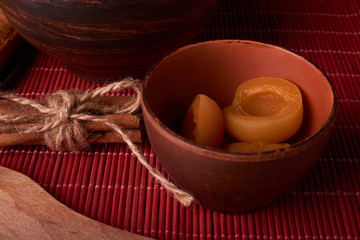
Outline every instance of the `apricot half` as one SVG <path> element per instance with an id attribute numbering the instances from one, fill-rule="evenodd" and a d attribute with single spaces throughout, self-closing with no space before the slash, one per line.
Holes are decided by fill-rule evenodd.
<path id="1" fill-rule="evenodd" d="M 183 120 L 180 133 L 186 138 L 200 145 L 205 146 L 217 148 L 221 145 L 222 140 L 224 133 L 224 120 L 223 113 L 221 109 L 216 102 L 207 96 L 202 94 L 198 94 L 194 99 L 192 103 L 188 109 Z"/>
<path id="2" fill-rule="evenodd" d="M 299 128 L 302 122 L 303 116 L 303 111 L 302 96 L 298 87 L 293 83 L 283 78 L 271 77 L 261 77 L 246 81 L 239 85 L 235 93 L 235 97 L 231 105 L 223 109 L 225 121 L 225 128 L 233 137 L 240 141 L 247 142 L 254 142 L 256 141 L 274 143 L 279 143 L 284 141 L 291 137 Z"/>
<path id="3" fill-rule="evenodd" d="M 225 146 L 224 149 L 225 150 L 232 152 L 251 153 L 256 152 L 269 151 L 288 147 L 290 145 L 286 143 L 279 143 L 281 144 L 275 143 L 255 142 L 234 142 L 236 143 L 232 143 Z"/>

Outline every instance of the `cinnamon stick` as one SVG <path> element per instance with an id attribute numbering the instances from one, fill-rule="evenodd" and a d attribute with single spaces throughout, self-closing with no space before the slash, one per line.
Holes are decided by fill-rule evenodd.
<path id="1" fill-rule="evenodd" d="M 30 114 L 39 114 L 38 110 L 28 105 L 23 105 L 11 100 L 5 99 L 0 98 L 0 114 L 20 114 L 18 113 L 25 114 L 23 113 Z M 116 106 L 119 108 L 123 107 L 130 102 L 133 98 L 132 96 L 100 96 L 92 99 L 92 101 L 106 105 L 109 105 Z M 45 101 L 42 99 L 36 100 L 40 103 L 42 103 Z"/>
<path id="2" fill-rule="evenodd" d="M 130 114 L 120 113 L 122 114 L 108 114 L 100 116 L 97 116 L 97 118 L 100 118 L 105 120 L 109 120 L 116 124 L 117 125 L 121 126 L 122 129 L 141 128 L 141 121 L 139 116 Z M 108 125 L 101 122 L 85 122 L 84 126 L 87 131 L 106 131 L 111 130 Z"/>
<path id="3" fill-rule="evenodd" d="M 92 132 L 89 137 L 89 143 L 95 144 L 106 143 L 125 143 L 124 139 L 116 132 L 112 131 L 107 131 L 103 132 Z M 130 139 L 133 143 L 142 143 L 143 139 L 143 136 L 141 130 L 137 129 L 125 129 L 124 132 Z"/>
<path id="4" fill-rule="evenodd" d="M 96 118 L 104 120 L 109 120 L 119 126 L 123 129 L 139 129 L 141 126 L 141 121 L 139 116 L 130 114 L 120 113 L 122 114 L 108 114 L 104 115 L 96 116 Z M 33 122 L 27 123 L 22 123 L 14 125 L 0 125 L 0 132 L 5 133 L 10 133 L 23 131 L 34 127 L 43 125 L 44 118 L 42 122 L 36 118 L 41 116 L 37 115 L 34 115 Z M 94 122 L 89 121 L 84 123 L 84 127 L 88 132 L 93 131 L 105 131 L 112 130 L 108 125 L 100 121 Z"/>
<path id="5" fill-rule="evenodd" d="M 41 145 L 45 144 L 43 139 L 45 134 L 39 133 L 35 135 L 24 135 L 16 132 L 14 133 L 6 133 L 0 134 L 0 146 L 6 147 L 4 146 L 23 145 Z M 125 143 L 124 139 L 117 133 L 113 131 L 97 132 L 91 132 L 88 139 L 89 143 L 93 144 L 110 143 Z M 131 140 L 134 143 L 142 143 L 142 134 L 140 129 L 127 129 L 123 131 Z"/>
<path id="6" fill-rule="evenodd" d="M 8 115 L 21 116 L 25 114 L 27 115 L 26 122 L 18 122 L 11 124 L 0 125 L 0 146 L 25 145 L 31 145 L 44 144 L 43 133 L 33 134 L 22 134 L 21 132 L 31 128 L 43 125 L 45 120 L 43 115 L 35 108 L 29 105 L 23 105 L 14 101 L 0 98 L 0 115 Z M 109 120 L 119 126 L 130 139 L 134 143 L 142 143 L 141 121 L 140 117 L 136 115 L 124 113 L 117 113 L 113 114 L 96 115 L 96 118 L 104 121 Z M 113 131 L 112 128 L 103 122 L 99 121 L 84 121 L 84 127 L 89 134 L 88 141 L 93 144 L 98 143 L 123 143 L 124 141 L 121 136 Z M 131 96 L 99 96 L 90 100 L 107 106 L 115 106 L 120 109 L 128 104 L 134 98 Z M 38 102 L 41 103 L 45 100 L 39 99 Z"/>

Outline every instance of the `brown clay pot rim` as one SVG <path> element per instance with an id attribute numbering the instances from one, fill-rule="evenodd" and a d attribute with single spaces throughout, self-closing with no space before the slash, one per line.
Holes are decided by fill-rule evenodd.
<path id="1" fill-rule="evenodd" d="M 195 43 L 184 46 L 172 52 L 161 59 L 151 67 L 145 76 L 144 81 L 141 101 L 142 101 L 143 112 L 145 109 L 150 115 L 153 121 L 167 134 L 180 142 L 187 145 L 195 150 L 199 153 L 210 154 L 216 155 L 223 160 L 234 161 L 266 161 L 273 160 L 278 155 L 294 155 L 299 152 L 302 152 L 306 145 L 317 141 L 320 137 L 324 135 L 334 122 L 335 120 L 338 105 L 337 94 L 334 85 L 329 79 L 327 75 L 314 63 L 302 56 L 290 50 L 275 45 L 259 42 L 249 40 L 229 39 L 222 40 L 214 40 Z M 155 68 L 159 65 L 163 63 L 166 59 L 179 52 L 195 47 L 212 44 L 216 43 L 231 43 L 252 44 L 271 47 L 287 53 L 295 57 L 300 58 L 308 64 L 311 65 L 325 77 L 331 87 L 333 95 L 333 103 L 330 115 L 319 131 L 305 139 L 290 145 L 289 147 L 283 149 L 251 153 L 230 152 L 224 150 L 201 146 L 196 144 L 191 141 L 186 139 L 165 125 L 156 115 L 152 110 L 149 105 L 146 97 L 147 93 L 147 86 L 149 77 Z M 242 156 L 245 158 L 234 158 L 230 156 Z"/>

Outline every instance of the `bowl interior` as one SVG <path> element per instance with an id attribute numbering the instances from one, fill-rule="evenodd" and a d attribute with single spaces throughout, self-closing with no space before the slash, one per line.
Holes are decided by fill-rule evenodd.
<path id="1" fill-rule="evenodd" d="M 162 122 L 174 132 L 178 132 L 184 114 L 195 96 L 200 93 L 205 94 L 213 99 L 223 108 L 231 104 L 237 87 L 240 83 L 252 78 L 266 76 L 282 77 L 295 83 L 300 88 L 303 97 L 304 111 L 304 118 L 301 128 L 288 142 L 293 143 L 306 139 L 318 132 L 327 121 L 333 110 L 335 98 L 332 86 L 320 70 L 300 56 L 279 47 L 256 42 L 235 40 L 218 40 L 187 46 L 164 58 L 147 76 L 145 86 L 145 97 L 151 112 Z"/>

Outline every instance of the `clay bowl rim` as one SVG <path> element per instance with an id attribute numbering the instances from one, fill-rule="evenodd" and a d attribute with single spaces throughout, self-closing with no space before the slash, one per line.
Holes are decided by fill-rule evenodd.
<path id="1" fill-rule="evenodd" d="M 329 127 L 334 123 L 336 116 L 338 104 L 337 95 L 335 87 L 326 74 L 314 63 L 302 56 L 292 51 L 282 47 L 262 42 L 248 40 L 230 39 L 224 39 L 222 40 L 214 40 L 194 43 L 181 47 L 162 58 L 150 68 L 146 75 L 145 74 L 141 100 L 142 104 L 142 111 L 146 110 L 151 117 L 151 121 L 153 122 L 170 137 L 177 141 L 175 145 L 183 144 L 196 152 L 201 151 L 204 155 L 208 154 L 215 158 L 214 154 L 221 160 L 237 162 L 245 162 L 250 161 L 255 162 L 259 162 L 275 160 L 277 156 L 282 157 L 286 154 L 288 156 L 297 154 L 297 150 L 301 150 L 307 145 L 317 141 L 320 137 L 324 135 Z M 310 136 L 304 139 L 292 144 L 288 147 L 277 150 L 249 153 L 233 152 L 199 145 L 185 138 L 170 128 L 158 118 L 149 105 L 147 98 L 147 87 L 151 73 L 160 65 L 164 64 L 167 59 L 186 50 L 204 45 L 208 45 L 218 43 L 226 44 L 230 43 L 251 44 L 270 47 L 276 50 L 284 52 L 296 58 L 299 58 L 307 64 L 314 68 L 314 70 L 319 72 L 327 81 L 331 88 L 331 91 L 333 95 L 333 102 L 330 114 L 326 121 L 319 130 Z"/>

